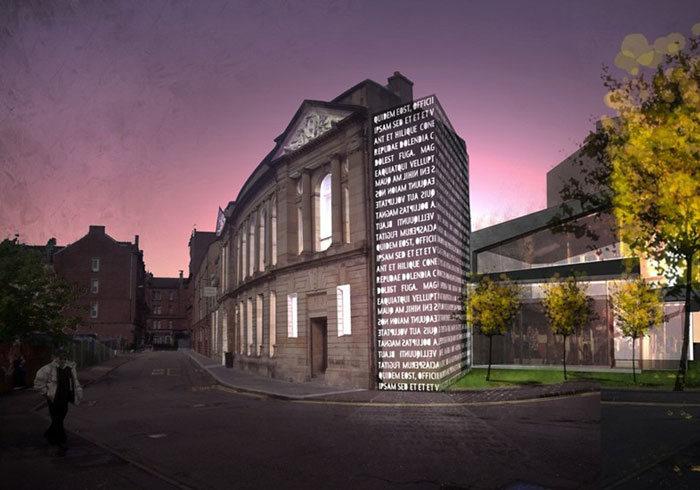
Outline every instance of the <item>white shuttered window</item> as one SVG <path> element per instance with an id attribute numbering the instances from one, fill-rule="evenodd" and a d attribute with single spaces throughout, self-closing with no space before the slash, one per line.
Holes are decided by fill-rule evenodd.
<path id="1" fill-rule="evenodd" d="M 350 284 L 337 286 L 337 312 L 338 332 L 338 336 L 351 335 L 351 313 L 350 290 Z"/>
<path id="2" fill-rule="evenodd" d="M 294 293 L 287 296 L 287 332 L 289 338 L 294 338 L 298 337 L 297 309 L 297 295 L 298 294 Z"/>

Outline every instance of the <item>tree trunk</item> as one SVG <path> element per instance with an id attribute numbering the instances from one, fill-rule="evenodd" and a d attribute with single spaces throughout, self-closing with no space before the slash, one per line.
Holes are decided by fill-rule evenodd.
<path id="1" fill-rule="evenodd" d="M 567 380 L 566 361 L 566 336 L 564 336 L 563 339 L 564 339 L 563 346 L 563 354 L 564 352 L 563 359 L 564 379 Z"/>
<path id="2" fill-rule="evenodd" d="M 489 348 L 488 367 L 486 381 L 490 380 L 490 376 L 492 357 L 492 337 L 494 336 L 489 336 Z"/>
<path id="3" fill-rule="evenodd" d="M 690 304 L 692 284 L 692 254 L 688 254 L 686 257 L 686 282 L 685 301 L 684 324 L 682 349 L 680 362 L 675 382 L 674 391 L 684 391 L 689 342 L 690 310 Z"/>
<path id="4" fill-rule="evenodd" d="M 633 381 L 636 385 L 636 379 L 635 360 L 635 337 L 632 337 L 633 342 L 632 349 L 632 357 L 633 377 Z"/>

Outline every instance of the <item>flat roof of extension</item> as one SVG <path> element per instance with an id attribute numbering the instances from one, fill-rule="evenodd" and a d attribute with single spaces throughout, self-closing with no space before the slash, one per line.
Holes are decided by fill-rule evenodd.
<path id="1" fill-rule="evenodd" d="M 471 242 L 472 253 L 476 252 L 539 230 L 551 227 L 552 222 L 565 207 L 571 208 L 572 212 L 571 217 L 565 221 L 568 221 L 597 211 L 595 210 L 583 210 L 579 201 L 568 201 L 568 202 L 494 225 L 478 230 L 472 231 L 471 238 Z"/>

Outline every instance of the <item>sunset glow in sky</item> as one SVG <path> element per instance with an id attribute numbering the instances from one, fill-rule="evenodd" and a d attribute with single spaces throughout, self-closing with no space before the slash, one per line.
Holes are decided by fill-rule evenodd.
<path id="1" fill-rule="evenodd" d="M 470 161 L 472 228 L 476 229 L 546 207 L 545 173 L 574 150 L 605 111 L 601 65 L 612 65 L 625 35 L 639 32 L 651 39 L 677 32 L 687 36 L 700 18 L 700 1 L 683 1 L 409 1 L 290 1 L 66 0 L 6 0 L 0 7 L 0 239 L 19 233 L 22 242 L 42 245 L 52 236 L 63 246 L 87 234 L 89 224 L 105 225 L 107 234 L 118 240 L 131 240 L 138 234 L 148 270 L 159 276 L 173 276 L 188 268 L 188 240 L 192 229 L 214 231 L 218 207 L 235 199 L 243 183 L 271 147 L 304 99 L 329 100 L 367 77 L 383 84 L 397 70 L 414 82 L 414 97 L 436 94 L 457 132 L 466 140 Z M 616 76 L 626 74 L 613 67 Z"/>

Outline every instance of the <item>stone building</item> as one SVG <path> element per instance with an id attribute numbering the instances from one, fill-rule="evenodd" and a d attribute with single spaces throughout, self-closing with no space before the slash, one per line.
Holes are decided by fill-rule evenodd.
<path id="1" fill-rule="evenodd" d="M 397 71 L 384 86 L 367 79 L 330 101 L 305 100 L 266 156 L 243 185 L 235 202 L 229 203 L 224 214 L 225 222 L 198 262 L 191 262 L 192 281 L 192 340 L 195 350 L 216 358 L 227 352 L 233 353 L 235 368 L 291 381 L 317 380 L 333 386 L 370 388 L 378 386 L 375 265 L 374 186 L 372 115 L 413 101 L 413 83 Z M 464 203 L 467 215 L 459 218 L 462 242 L 456 248 L 468 250 L 468 200 L 465 181 L 464 195 L 454 197 Z M 455 177 L 467 179 L 466 146 L 455 134 L 456 149 L 464 171 Z M 467 350 L 459 338 L 449 352 Z M 461 257 L 456 267 L 466 274 Z M 462 253 L 466 264 L 470 254 Z M 455 370 L 463 369 L 458 360 Z"/>
<path id="2" fill-rule="evenodd" d="M 144 288 L 145 272 L 143 253 L 139 248 L 139 236 L 135 235 L 134 242 L 118 241 L 106 234 L 104 226 L 96 226 L 90 225 L 88 234 L 56 252 L 53 256 L 53 265 L 57 275 L 68 282 L 75 284 L 85 293 L 79 304 L 85 307 L 83 325 L 74 333 L 81 334 L 96 334 L 98 339 L 116 348 L 123 348 L 141 345 L 143 341 L 146 309 Z"/>

